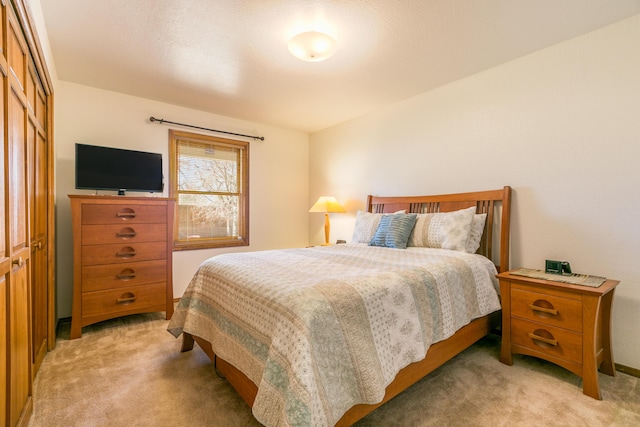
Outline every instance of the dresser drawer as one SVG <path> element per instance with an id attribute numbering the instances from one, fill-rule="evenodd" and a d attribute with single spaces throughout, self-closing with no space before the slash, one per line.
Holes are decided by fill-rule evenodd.
<path id="1" fill-rule="evenodd" d="M 143 309 L 147 307 L 166 305 L 166 282 L 148 285 L 134 286 L 133 287 L 82 293 L 82 317 L 88 317 Z"/>
<path id="2" fill-rule="evenodd" d="M 567 361 L 582 365 L 582 334 L 560 328 L 516 318 L 511 318 L 511 343 L 525 347 Z M 545 343 L 545 339 L 550 341 Z M 534 338 L 541 337 L 542 339 Z"/>
<path id="3" fill-rule="evenodd" d="M 567 298 L 555 295 L 522 290 L 513 287 L 511 291 L 511 315 L 549 325 L 556 326 L 578 332 L 582 332 L 583 317 L 582 316 L 582 301 L 574 298 Z"/>
<path id="4" fill-rule="evenodd" d="M 166 242 L 167 238 L 167 228 L 166 224 L 155 223 L 153 224 L 129 224 L 125 225 L 121 224 L 105 225 L 86 225 L 82 226 L 82 245 L 109 244 L 121 243 L 152 242 L 157 241 Z"/>
<path id="5" fill-rule="evenodd" d="M 121 264 L 116 264 L 87 266 L 82 268 L 82 288 L 83 292 L 87 292 L 99 290 L 120 288 L 165 281 L 167 274 L 167 264 L 166 260 L 160 260 L 158 261 L 136 262 Z"/>
<path id="6" fill-rule="evenodd" d="M 160 205 L 126 204 L 86 204 L 82 206 L 82 225 L 93 224 L 123 224 L 146 223 L 156 223 L 167 224 L 167 211 L 166 206 Z"/>
<path id="7" fill-rule="evenodd" d="M 83 246 L 81 250 L 82 266 L 107 264 L 124 263 L 166 259 L 167 255 L 167 246 L 165 242 L 153 242 L 149 243 L 120 244 L 100 245 L 91 245 Z"/>

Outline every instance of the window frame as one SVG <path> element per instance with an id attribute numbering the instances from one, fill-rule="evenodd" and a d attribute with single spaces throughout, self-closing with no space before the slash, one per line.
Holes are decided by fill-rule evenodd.
<path id="1" fill-rule="evenodd" d="M 174 251 L 245 246 L 249 246 L 249 142 L 170 129 L 169 134 L 169 171 L 170 175 L 169 184 L 169 197 L 176 200 L 176 213 L 174 216 L 173 249 Z M 179 216 L 180 196 L 182 192 L 178 190 L 178 153 L 179 141 L 185 141 L 210 145 L 214 148 L 218 147 L 240 149 L 239 166 L 240 170 L 238 174 L 239 179 L 238 192 L 239 201 L 238 212 L 238 237 L 229 236 L 222 238 L 204 238 L 188 241 L 179 239 L 180 214 Z"/>

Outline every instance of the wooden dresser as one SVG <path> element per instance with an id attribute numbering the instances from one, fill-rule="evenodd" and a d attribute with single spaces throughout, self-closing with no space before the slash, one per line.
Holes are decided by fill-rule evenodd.
<path id="1" fill-rule="evenodd" d="M 81 338 L 82 327 L 101 321 L 120 316 L 146 312 L 165 311 L 167 320 L 173 315 L 172 255 L 174 204 L 172 199 L 150 197 L 96 196 L 69 195 L 71 200 L 74 249 L 74 286 L 71 333 L 70 339 Z"/>
<path id="2" fill-rule="evenodd" d="M 502 305 L 502 341 L 500 361 L 512 366 L 512 354 L 522 354 L 538 357 L 559 365 L 581 377 L 583 381 L 583 393 L 596 399 L 601 399 L 598 377 L 598 370 L 613 377 L 615 373 L 611 340 L 611 308 L 615 288 L 619 282 L 615 280 L 608 280 L 598 287 L 582 286 L 525 277 L 504 272 L 497 275 L 500 285 Z"/>

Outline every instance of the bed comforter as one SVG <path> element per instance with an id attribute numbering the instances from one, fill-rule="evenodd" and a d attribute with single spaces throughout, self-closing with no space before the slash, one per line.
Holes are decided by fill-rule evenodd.
<path id="1" fill-rule="evenodd" d="M 268 426 L 333 426 L 349 408 L 358 403 L 376 403 L 382 400 L 386 388 L 401 368 L 424 358 L 430 345 L 447 338 L 472 320 L 500 309 L 495 266 L 483 256 L 448 250 L 421 248 L 393 249 L 354 244 L 219 255 L 204 262 L 190 283 L 169 324 L 168 330 L 177 337 L 184 331 L 208 340 L 216 354 L 234 365 L 259 387 L 252 411 L 257 420 Z"/>

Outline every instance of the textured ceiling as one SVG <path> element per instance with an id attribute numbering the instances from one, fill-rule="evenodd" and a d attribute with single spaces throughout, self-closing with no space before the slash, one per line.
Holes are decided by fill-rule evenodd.
<path id="1" fill-rule="evenodd" d="M 640 13 L 640 0 L 226 0 L 40 0 L 59 79 L 238 118 L 312 132 L 347 120 L 389 103 L 396 102 L 628 17 Z M 297 33 L 310 30 L 323 31 L 333 36 L 339 45 L 336 54 L 324 62 L 303 62 L 289 55 L 287 41 Z"/>

